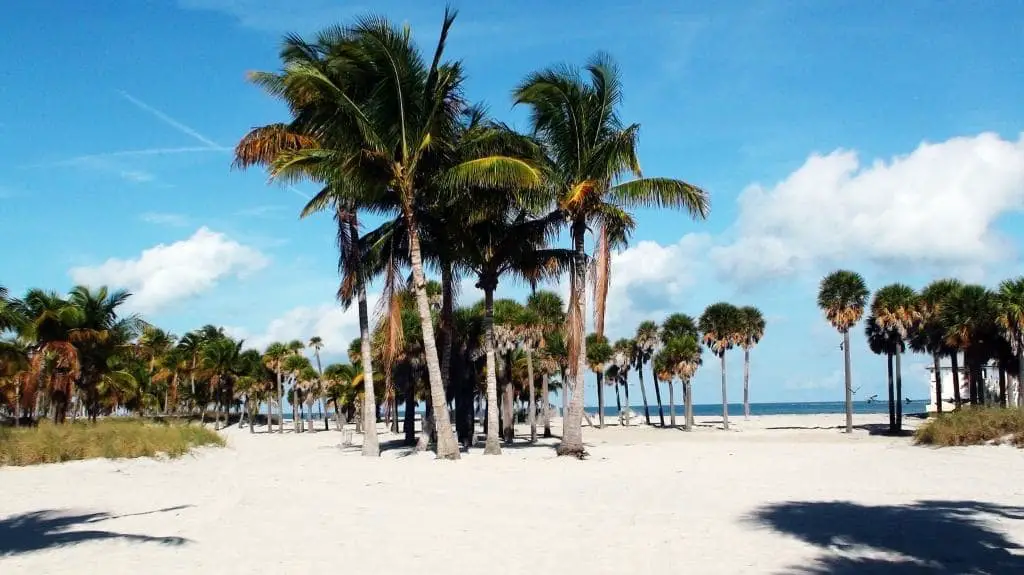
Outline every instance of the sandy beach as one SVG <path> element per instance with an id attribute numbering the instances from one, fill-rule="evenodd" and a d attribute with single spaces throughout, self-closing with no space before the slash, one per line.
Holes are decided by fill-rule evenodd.
<path id="1" fill-rule="evenodd" d="M 0 468 L 0 572 L 6 575 L 74 573 L 320 573 L 617 573 L 1024 573 L 1024 451 L 1002 446 L 934 449 L 912 446 L 907 438 L 883 437 L 860 428 L 852 437 L 839 433 L 842 415 L 734 417 L 732 432 L 715 429 L 716 418 L 698 418 L 699 431 L 632 427 L 584 428 L 591 458 L 584 462 L 555 458 L 551 439 L 534 446 L 519 442 L 499 457 L 484 457 L 477 448 L 454 464 L 401 448 L 388 449 L 379 460 L 363 459 L 355 447 L 342 448 L 340 432 L 266 435 L 235 427 L 226 431 L 227 449 L 205 449 L 178 460 L 97 460 L 24 468 Z M 857 424 L 882 425 L 886 416 L 858 416 Z"/>

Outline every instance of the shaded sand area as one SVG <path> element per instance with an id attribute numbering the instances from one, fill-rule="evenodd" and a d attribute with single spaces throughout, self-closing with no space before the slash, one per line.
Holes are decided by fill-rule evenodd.
<path id="1" fill-rule="evenodd" d="M 736 417 L 730 432 L 713 429 L 714 418 L 698 418 L 701 429 L 693 433 L 647 427 L 584 429 L 592 458 L 584 462 L 556 458 L 549 447 L 519 443 L 499 457 L 484 457 L 478 448 L 454 464 L 393 447 L 379 461 L 360 458 L 357 447 L 341 448 L 339 432 L 267 435 L 231 428 L 228 449 L 205 449 L 179 460 L 90 461 L 28 468 L 0 468 L 0 573 L 310 573 L 597 573 L 858 573 L 1024 573 L 1024 452 L 1007 446 L 935 449 L 910 446 L 909 439 L 877 436 L 862 428 L 851 438 L 838 432 L 843 416 L 764 416 L 748 422 Z M 885 416 L 858 416 L 858 424 L 882 425 Z"/>

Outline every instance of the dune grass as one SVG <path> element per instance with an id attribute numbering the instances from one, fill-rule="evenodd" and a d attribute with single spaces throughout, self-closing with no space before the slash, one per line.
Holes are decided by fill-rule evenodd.
<path id="1" fill-rule="evenodd" d="M 213 431 L 202 427 L 138 419 L 107 418 L 94 424 L 82 423 L 59 425 L 42 421 L 38 427 L 26 428 L 0 428 L 0 466 L 9 465 L 18 466 L 96 458 L 132 458 L 162 455 L 173 458 L 186 454 L 193 448 L 201 446 L 224 446 L 224 439 Z"/>
<path id="2" fill-rule="evenodd" d="M 952 413 L 946 413 L 927 422 L 919 428 L 915 434 L 915 443 L 939 446 L 951 446 L 974 445 L 990 443 L 1011 443 L 1019 447 L 1024 447 L 1024 410 L 1013 408 L 977 408 L 965 407 Z"/>

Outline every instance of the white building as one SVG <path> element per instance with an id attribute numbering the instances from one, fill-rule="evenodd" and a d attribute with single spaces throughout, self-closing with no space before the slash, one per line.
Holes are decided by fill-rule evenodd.
<path id="1" fill-rule="evenodd" d="M 982 376 L 988 402 L 998 403 L 999 397 L 999 374 L 998 365 L 993 363 L 982 366 Z M 940 371 L 942 390 L 943 412 L 951 411 L 955 408 L 953 384 L 953 375 L 951 367 L 946 365 L 940 365 Z M 927 364 L 926 369 L 929 373 L 930 400 L 927 410 L 929 414 L 937 411 L 937 405 L 934 366 Z M 1016 399 L 1017 381 L 1013 374 L 1007 373 L 1006 378 L 1008 405 L 1016 405 Z M 965 403 L 969 397 L 969 387 L 964 366 L 958 366 L 961 399 Z"/>

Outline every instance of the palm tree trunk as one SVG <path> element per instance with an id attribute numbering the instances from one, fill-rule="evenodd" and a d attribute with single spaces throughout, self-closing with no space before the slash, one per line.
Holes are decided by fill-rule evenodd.
<path id="1" fill-rule="evenodd" d="M 513 368 L 511 352 L 504 352 L 503 357 L 505 366 L 503 374 L 505 385 L 503 396 L 502 421 L 502 436 L 505 443 L 510 444 L 514 443 L 515 432 L 514 393 L 514 385 L 512 375 Z"/>
<path id="2" fill-rule="evenodd" d="M 744 414 L 745 420 L 749 420 L 750 416 L 749 391 L 749 348 L 744 347 L 744 375 L 743 392 Z"/>
<path id="3" fill-rule="evenodd" d="M 570 387 L 568 384 L 567 375 L 565 368 L 560 368 L 560 377 L 562 384 L 560 394 L 562 406 L 561 413 L 563 428 L 563 434 L 564 432 L 565 422 L 568 412 L 569 393 Z"/>
<path id="4" fill-rule="evenodd" d="M 656 394 L 656 400 L 658 405 L 660 424 L 661 427 L 665 427 L 665 422 L 663 404 L 661 395 L 660 390 L 660 383 L 654 373 L 652 367 L 652 374 L 655 392 Z"/>
<path id="5" fill-rule="evenodd" d="M 617 407 L 617 411 L 621 416 L 622 410 L 622 406 L 620 390 L 620 384 L 616 378 L 615 384 L 615 388 Z"/>
<path id="6" fill-rule="evenodd" d="M 369 457 L 378 457 L 380 452 L 376 424 L 376 402 L 372 368 L 372 357 L 366 292 L 364 283 L 360 280 L 358 288 L 358 310 L 360 334 L 360 358 L 363 375 L 363 383 L 364 387 L 362 413 L 363 425 L 363 436 L 362 455 Z"/>
<path id="7" fill-rule="evenodd" d="M 598 400 L 598 428 L 604 428 L 604 409 L 605 411 L 603 374 L 599 369 L 596 373 Z"/>
<path id="8" fill-rule="evenodd" d="M 939 354 L 935 353 L 933 356 L 933 367 L 935 375 L 935 383 L 936 409 L 938 414 L 943 414 L 942 386 L 941 367 Z"/>
<path id="9" fill-rule="evenodd" d="M 407 209 L 405 215 L 409 235 L 410 255 L 415 297 L 422 329 L 424 353 L 426 360 L 431 400 L 437 433 L 436 456 L 442 459 L 459 459 L 460 453 L 459 446 L 454 435 L 447 408 L 446 395 L 441 374 L 438 353 L 426 287 L 418 229 L 411 209 Z M 364 341 L 363 361 L 368 363 L 370 351 L 368 337 Z M 364 394 L 372 399 L 370 393 Z"/>
<path id="10" fill-rule="evenodd" d="M 722 393 L 723 427 L 724 430 L 729 430 L 729 415 L 728 411 L 727 388 L 726 361 L 724 351 L 720 356 L 721 362 L 721 379 Z"/>
<path id="11" fill-rule="evenodd" d="M 533 361 L 532 350 L 530 346 L 526 346 L 525 351 L 527 358 L 527 374 L 528 380 L 527 384 L 528 390 L 528 421 L 530 428 L 530 443 L 536 442 L 537 436 L 536 411 L 536 402 L 534 380 Z"/>
<path id="12" fill-rule="evenodd" d="M 676 427 L 675 411 L 674 390 L 674 380 L 669 380 L 668 383 L 669 396 L 670 410 L 670 424 L 672 428 Z"/>
<path id="13" fill-rule="evenodd" d="M 999 403 L 1000 407 L 1005 408 L 1007 407 L 1007 383 L 1006 370 L 1001 361 L 998 367 L 999 371 Z"/>
<path id="14" fill-rule="evenodd" d="M 888 401 L 889 427 L 890 433 L 894 433 L 896 430 L 895 391 L 894 364 L 893 354 L 887 352 L 887 385 Z"/>
<path id="15" fill-rule="evenodd" d="M 694 417 L 692 391 L 692 381 L 687 379 L 684 383 L 684 389 L 685 413 L 684 411 L 685 426 L 687 431 L 692 431 L 694 424 Z"/>
<path id="16" fill-rule="evenodd" d="M 542 375 L 542 389 L 541 394 L 543 403 L 542 407 L 543 437 L 548 438 L 552 437 L 550 422 L 550 411 L 549 406 L 550 402 L 549 379 L 549 374 L 545 372 Z"/>
<path id="17" fill-rule="evenodd" d="M 248 418 L 249 416 L 249 429 L 251 434 L 255 433 L 254 425 L 255 427 L 255 419 L 259 404 L 258 401 L 252 401 L 249 407 Z M 247 399 L 247 405 L 249 404 L 248 397 Z"/>
<path id="18" fill-rule="evenodd" d="M 954 396 L 954 400 L 955 408 L 958 409 L 961 407 L 962 403 L 961 386 L 960 386 L 958 358 L 959 352 L 954 350 L 951 354 L 951 365 L 953 378 Z"/>
<path id="19" fill-rule="evenodd" d="M 1018 363 L 1017 394 L 1017 406 L 1024 409 L 1024 342 L 1018 341 L 1018 351 L 1017 355 Z"/>
<path id="20" fill-rule="evenodd" d="M 895 408 L 895 430 L 898 434 L 902 431 L 903 407 L 902 379 L 901 368 L 901 353 L 900 346 L 897 344 L 895 356 L 895 393 L 896 397 Z"/>
<path id="21" fill-rule="evenodd" d="M 485 313 L 484 318 L 486 369 L 486 434 L 484 455 L 497 455 L 501 453 L 499 436 L 497 380 L 493 322 L 493 289 L 485 289 Z"/>
<path id="22" fill-rule="evenodd" d="M 19 377 L 16 381 L 15 391 L 14 412 L 14 427 L 20 427 L 20 423 L 22 411 L 21 406 L 22 400 L 21 396 L 22 386 L 22 379 Z"/>
<path id="23" fill-rule="evenodd" d="M 442 382 L 446 393 L 450 386 L 451 363 L 454 338 L 453 330 L 454 316 L 454 282 L 451 262 L 446 261 L 441 264 L 441 277 L 442 299 L 440 314 L 440 340 L 441 344 L 440 365 Z"/>
<path id="24" fill-rule="evenodd" d="M 412 367 L 408 359 L 404 359 L 401 364 L 401 373 L 403 374 L 405 395 L 404 424 L 405 445 L 410 446 L 416 445 L 415 426 L 415 412 L 416 406 L 415 387 L 415 383 L 412 371 Z"/>
<path id="25" fill-rule="evenodd" d="M 563 438 L 558 450 L 559 455 L 574 455 L 581 458 L 585 455 L 582 434 L 584 391 L 584 381 L 586 370 L 586 346 L 584 338 L 584 321 L 586 308 L 585 295 L 586 273 L 586 255 L 584 247 L 584 235 L 586 231 L 586 221 L 579 219 L 573 222 L 571 233 L 575 258 L 571 284 L 570 309 L 570 318 L 574 318 L 569 327 L 575 331 L 569 339 L 574 349 L 569 349 L 570 359 L 575 359 L 575 365 L 570 367 L 570 374 L 573 381 L 567 390 L 571 393 L 567 412 L 563 419 Z"/>
<path id="26" fill-rule="evenodd" d="M 628 381 L 628 373 L 626 377 L 625 377 L 622 385 L 624 389 L 625 394 L 626 404 L 625 425 L 628 426 L 630 425 L 631 414 Z"/>
<path id="27" fill-rule="evenodd" d="M 650 413 L 643 376 L 643 366 L 641 363 L 638 367 L 638 373 L 643 402 L 646 425 L 651 427 Z"/>
<path id="28" fill-rule="evenodd" d="M 279 417 L 279 421 L 278 432 L 283 434 L 284 423 L 283 400 L 284 395 L 283 388 L 283 379 L 282 374 L 280 371 L 280 360 L 277 360 L 276 372 L 277 382 L 277 398 Z"/>
<path id="29" fill-rule="evenodd" d="M 853 403 L 852 384 L 851 361 L 851 355 L 849 334 L 848 330 L 844 330 L 843 335 L 844 341 L 843 345 L 844 353 L 844 372 L 846 424 L 846 433 L 853 433 Z"/>

